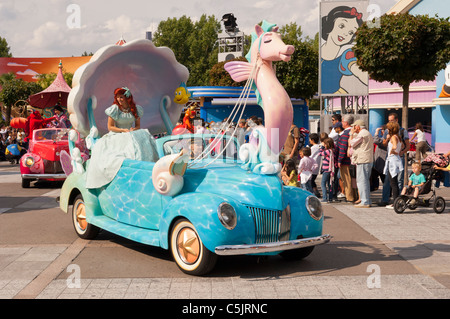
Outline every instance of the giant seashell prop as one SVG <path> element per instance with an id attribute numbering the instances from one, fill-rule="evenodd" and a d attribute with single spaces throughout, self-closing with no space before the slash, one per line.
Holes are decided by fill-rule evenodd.
<path id="1" fill-rule="evenodd" d="M 94 97 L 96 102 L 93 111 L 95 120 L 100 136 L 107 134 L 107 117 L 104 110 L 113 104 L 114 90 L 119 87 L 129 87 L 135 102 L 144 108 L 144 114 L 141 120 L 141 128 L 146 128 L 153 134 L 168 132 L 167 123 L 171 122 L 173 127 L 178 120 L 181 110 L 179 105 L 173 102 L 173 93 L 182 82 L 187 82 L 189 75 L 188 69 L 183 65 L 177 62 L 173 51 L 166 47 L 156 47 L 151 40 L 144 39 L 129 42 L 121 46 L 117 45 L 105 46 L 97 51 L 90 60 L 75 72 L 72 83 L 73 88 L 68 96 L 68 109 L 73 127 L 85 137 L 89 134 L 90 126 L 87 107 L 89 99 Z M 161 108 L 163 103 L 167 113 L 162 115 Z"/>

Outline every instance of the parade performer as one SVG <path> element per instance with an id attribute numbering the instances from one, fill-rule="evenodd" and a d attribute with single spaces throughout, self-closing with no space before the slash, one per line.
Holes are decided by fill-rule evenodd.
<path id="1" fill-rule="evenodd" d="M 54 126 L 54 127 L 61 128 L 70 128 L 71 126 L 71 124 L 64 112 L 63 108 L 62 108 L 59 104 L 54 107 L 54 111 L 56 120 L 53 122 Z"/>
<path id="2" fill-rule="evenodd" d="M 35 110 L 28 116 L 25 127 L 25 132 L 27 136 L 25 137 L 24 141 L 27 143 L 33 136 L 33 132 L 34 130 L 44 128 L 46 124 L 47 124 L 55 120 L 56 118 L 55 116 L 50 118 L 43 118 L 40 113 L 40 112 Z"/>
<path id="3" fill-rule="evenodd" d="M 156 151 L 153 138 L 147 129 L 140 129 L 140 119 L 143 115 L 143 109 L 140 105 L 136 105 L 129 89 L 125 87 L 117 88 L 114 92 L 114 104 L 104 111 L 108 117 L 108 127 L 109 133 L 106 134 L 96 142 L 92 149 L 90 163 L 87 169 L 86 179 L 86 188 L 99 188 L 111 182 L 120 168 L 124 159 L 128 158 L 136 160 L 156 162 L 157 158 Z"/>
<path id="4" fill-rule="evenodd" d="M 197 105 L 196 103 L 186 108 L 184 118 L 183 116 L 182 124 L 176 125 L 172 131 L 172 135 L 195 133 L 195 127 L 193 121 L 196 115 L 196 109 Z"/>

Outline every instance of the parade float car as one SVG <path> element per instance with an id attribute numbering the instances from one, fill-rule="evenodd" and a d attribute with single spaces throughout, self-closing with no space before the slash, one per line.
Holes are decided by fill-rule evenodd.
<path id="1" fill-rule="evenodd" d="M 330 235 L 322 235 L 323 213 L 320 201 L 314 195 L 297 187 L 285 187 L 277 175 L 262 175 L 244 171 L 236 152 L 218 158 L 217 146 L 201 162 L 204 168 L 185 169 L 182 158 L 185 151 L 193 161 L 192 149 L 206 149 L 213 135 L 173 135 L 156 140 L 156 148 L 160 159 L 170 158 L 170 177 L 183 177 L 183 185 L 177 194 L 172 196 L 163 192 L 170 186 L 168 181 L 158 180 L 156 163 L 131 160 L 125 160 L 115 178 L 107 187 L 91 190 L 85 188 L 85 174 L 70 174 L 61 189 L 60 206 L 65 212 L 71 212 L 75 231 L 81 238 L 92 239 L 103 229 L 138 242 L 171 250 L 174 260 L 183 272 L 200 276 L 212 270 L 218 255 L 277 254 L 290 259 L 300 259 L 309 255 L 315 246 L 330 241 Z M 238 150 L 238 142 L 234 139 L 234 149 Z"/>
<path id="2" fill-rule="evenodd" d="M 68 133 L 69 129 L 56 128 L 34 129 L 32 137 L 29 142 L 28 152 L 21 157 L 20 164 L 20 168 L 22 180 L 22 187 L 26 188 L 30 187 L 30 183 L 35 180 L 58 181 L 63 181 L 66 177 L 66 175 L 61 164 L 60 158 L 64 152 L 69 153 Z M 81 142 L 77 134 L 77 146 L 82 149 Z"/>
<path id="3" fill-rule="evenodd" d="M 112 179 L 98 187 L 86 187 L 94 155 L 84 163 L 71 151 L 73 170 L 63 184 L 59 200 L 61 210 L 72 215 L 73 226 L 78 236 L 85 239 L 95 238 L 99 231 L 104 230 L 137 242 L 169 250 L 181 271 L 193 275 L 204 275 L 212 270 L 219 256 L 242 255 L 280 255 L 290 259 L 301 259 L 309 255 L 316 245 L 327 243 L 332 237 L 322 233 L 324 216 L 319 198 L 298 187 L 284 186 L 280 177 L 279 149 L 275 144 L 283 145 L 289 130 L 271 130 L 278 137 L 268 135 L 262 128 L 254 128 L 250 142 L 240 146 L 233 134 L 225 135 L 230 126 L 215 134 L 173 134 L 181 109 L 169 98 L 181 83 L 186 83 L 189 75 L 187 68 L 176 61 L 174 53 L 169 48 L 157 47 L 149 40 L 135 40 L 120 46 L 107 46 L 97 51 L 88 63 L 75 72 L 72 89 L 68 99 L 68 108 L 74 128 L 85 137 L 88 148 L 95 152 L 95 145 L 108 131 L 105 110 L 111 104 L 111 93 L 117 87 L 126 86 L 134 92 L 133 97 L 144 109 L 144 115 L 140 119 L 140 130 L 123 134 L 138 134 L 147 130 L 154 134 L 167 131 L 173 135 L 151 140 L 150 147 L 134 150 L 138 152 L 151 150 L 154 158 L 144 161 L 125 157 Z M 269 120 L 280 121 L 289 128 L 292 121 L 292 104 L 286 93 L 278 90 L 260 92 L 265 103 L 266 129 L 280 124 Z M 259 58 L 282 55 L 287 61 L 287 54 L 293 53 L 293 47 L 284 45 L 278 33 L 270 32 L 264 36 L 273 38 L 261 41 Z M 267 80 L 274 68 L 263 66 L 256 74 L 265 76 L 261 83 Z M 244 101 L 248 97 L 252 84 L 250 80 L 243 91 Z M 287 105 L 269 105 L 274 101 L 287 101 Z M 240 103 L 233 113 L 242 115 Z M 75 137 L 68 140 L 72 150 L 76 150 L 73 144 Z M 264 50 L 274 44 L 273 54 Z M 267 94 L 274 94 L 282 99 L 272 98 Z M 269 87 L 281 88 L 279 83 Z M 273 145 L 267 141 L 276 141 Z"/>

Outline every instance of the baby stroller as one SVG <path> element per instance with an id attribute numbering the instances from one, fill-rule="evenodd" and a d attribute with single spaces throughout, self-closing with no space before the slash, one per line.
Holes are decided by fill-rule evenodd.
<path id="1" fill-rule="evenodd" d="M 399 214 L 403 213 L 408 208 L 414 211 L 418 206 L 425 207 L 429 207 L 432 205 L 434 212 L 438 214 L 442 213 L 445 209 L 446 203 L 444 198 L 436 195 L 435 185 L 434 185 L 433 181 L 442 180 L 443 176 L 441 171 L 434 169 L 434 164 L 443 167 L 448 166 L 448 161 L 444 156 L 436 154 L 431 154 L 434 156 L 428 156 L 422 163 L 421 173 L 426 177 L 426 181 L 419 193 L 419 197 L 416 201 L 412 194 L 405 195 L 401 195 L 395 199 L 393 206 L 394 206 L 394 211 Z M 430 193 L 431 191 L 431 196 L 428 198 L 421 198 L 421 195 L 426 195 Z"/>

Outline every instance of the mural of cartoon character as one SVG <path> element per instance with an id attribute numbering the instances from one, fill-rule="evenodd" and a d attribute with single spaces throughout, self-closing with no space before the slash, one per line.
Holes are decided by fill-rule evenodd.
<path id="1" fill-rule="evenodd" d="M 321 36 L 325 41 L 321 47 L 321 93 L 325 95 L 363 95 L 367 94 L 368 86 L 368 76 L 367 72 L 363 72 L 356 64 L 356 58 L 352 50 L 353 44 L 358 27 L 363 23 L 363 14 L 354 7 L 344 6 L 337 6 L 322 17 Z"/>

